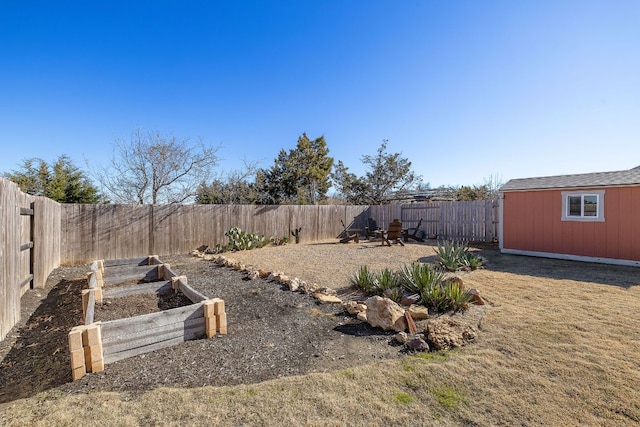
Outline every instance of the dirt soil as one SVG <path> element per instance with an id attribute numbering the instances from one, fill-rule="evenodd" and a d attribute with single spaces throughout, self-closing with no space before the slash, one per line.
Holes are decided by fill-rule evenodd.
<path id="1" fill-rule="evenodd" d="M 84 393 L 88 391 L 118 391 L 134 395 L 160 386 L 189 387 L 249 384 L 280 377 L 332 371 L 364 364 L 380 359 L 394 358 L 401 354 L 401 348 L 392 340 L 393 334 L 374 328 L 353 318 L 339 305 L 322 305 L 310 296 L 291 292 L 279 284 L 261 279 L 247 280 L 246 274 L 191 256 L 162 256 L 163 261 L 171 264 L 174 271 L 187 276 L 191 286 L 209 297 L 216 297 L 225 299 L 229 334 L 215 338 L 197 340 L 109 364 L 104 372 L 91 374 L 71 383 L 67 338 L 68 330 L 81 323 L 81 290 L 89 266 L 65 267 L 57 269 L 49 277 L 46 289 L 29 291 L 22 299 L 24 321 L 13 329 L 0 346 L 0 403 L 31 396 L 54 387 L 65 393 Z M 110 299 L 96 309 L 95 320 L 106 320 L 137 315 L 183 305 L 189 301 L 180 294 L 176 297 L 151 295 Z"/>

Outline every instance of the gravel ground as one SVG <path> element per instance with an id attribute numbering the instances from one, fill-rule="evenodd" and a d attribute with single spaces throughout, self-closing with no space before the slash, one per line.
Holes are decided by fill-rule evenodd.
<path id="1" fill-rule="evenodd" d="M 228 335 L 192 341 L 106 365 L 105 372 L 91 374 L 71 383 L 67 342 L 69 328 L 80 324 L 81 310 L 80 292 L 89 266 L 63 267 L 55 270 L 49 278 L 46 289 L 29 291 L 23 298 L 24 319 L 0 345 L 0 403 L 31 396 L 40 391 L 56 388 L 65 393 L 82 393 L 90 391 L 117 391 L 135 394 L 161 386 L 181 387 L 218 386 L 255 383 L 278 377 L 339 370 L 399 355 L 401 347 L 393 345 L 392 335 L 358 321 L 346 313 L 341 305 L 322 305 L 310 296 L 291 292 L 276 283 L 261 279 L 250 281 L 243 273 L 186 255 L 161 257 L 179 274 L 187 276 L 191 286 L 208 296 L 223 298 L 227 307 Z M 96 320 L 135 315 L 168 307 L 166 299 L 147 298 L 125 298 L 96 310 Z"/>

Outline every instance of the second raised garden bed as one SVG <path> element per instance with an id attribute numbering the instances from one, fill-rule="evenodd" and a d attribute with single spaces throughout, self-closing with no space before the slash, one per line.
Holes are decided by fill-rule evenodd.
<path id="1" fill-rule="evenodd" d="M 87 281 L 87 288 L 82 291 L 83 312 L 84 324 L 73 328 L 69 333 L 69 346 L 71 357 L 72 376 L 74 380 L 81 378 L 88 372 L 102 372 L 105 365 L 120 360 L 178 344 L 184 341 L 227 334 L 227 325 L 224 301 L 218 298 L 210 299 L 189 286 L 186 276 L 179 276 L 156 256 L 92 262 Z M 106 321 L 95 320 L 96 304 L 101 304 L 105 298 L 124 298 L 141 294 L 161 294 L 169 292 L 181 292 L 193 304 L 152 313 Z"/>

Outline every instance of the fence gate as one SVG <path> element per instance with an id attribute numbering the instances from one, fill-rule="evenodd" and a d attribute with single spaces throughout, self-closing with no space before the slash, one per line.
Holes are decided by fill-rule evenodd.
<path id="1" fill-rule="evenodd" d="M 20 264 L 19 262 L 20 292 L 21 297 L 29 289 L 33 289 L 34 270 L 34 266 L 33 262 L 34 258 L 34 204 L 32 201 L 28 208 L 20 207 L 20 213 L 21 217 L 19 234 L 20 238 Z"/>

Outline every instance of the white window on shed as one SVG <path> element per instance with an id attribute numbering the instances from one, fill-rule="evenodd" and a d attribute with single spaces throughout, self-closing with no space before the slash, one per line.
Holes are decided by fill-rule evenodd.
<path id="1" fill-rule="evenodd" d="M 597 190 L 595 191 L 573 192 L 562 192 L 562 221 L 604 221 L 604 190 Z"/>

